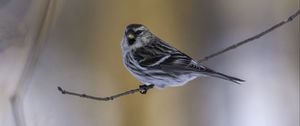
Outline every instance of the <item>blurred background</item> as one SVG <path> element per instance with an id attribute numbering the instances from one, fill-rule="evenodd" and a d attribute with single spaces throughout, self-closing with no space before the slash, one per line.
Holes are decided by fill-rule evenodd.
<path id="1" fill-rule="evenodd" d="M 187 0 L 183 1 L 165 0 L 7 0 L 0 0 L 0 126 L 7 126 L 155 126 L 277 126 L 299 126 L 299 17 L 290 23 L 253 42 L 221 55 L 203 63 L 207 66 L 218 71 L 247 80 L 244 84 L 238 85 L 223 80 L 211 78 L 199 78 L 181 87 L 150 90 L 147 95 L 136 94 L 123 97 L 114 101 L 104 102 L 89 100 L 77 97 L 62 95 L 57 91 L 57 85 L 69 90 L 99 96 L 107 96 L 130 89 L 137 88 L 140 83 L 123 67 L 120 44 L 126 25 L 133 23 L 142 23 L 162 39 L 196 59 L 201 58 L 260 32 L 286 18 L 299 9 L 299 0 Z"/>

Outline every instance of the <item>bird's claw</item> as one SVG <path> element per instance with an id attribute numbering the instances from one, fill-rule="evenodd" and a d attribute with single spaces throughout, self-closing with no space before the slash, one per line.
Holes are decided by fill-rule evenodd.
<path id="1" fill-rule="evenodd" d="M 140 91 L 138 91 L 142 94 L 146 94 L 148 90 L 154 87 L 154 85 L 152 84 L 150 85 L 140 85 L 139 87 Z"/>

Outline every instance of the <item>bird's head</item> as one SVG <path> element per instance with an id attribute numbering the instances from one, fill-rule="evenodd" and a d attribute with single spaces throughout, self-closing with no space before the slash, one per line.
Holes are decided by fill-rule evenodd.
<path id="1" fill-rule="evenodd" d="M 126 27 L 125 32 L 125 34 L 121 45 L 123 50 L 135 49 L 141 47 L 147 43 L 149 42 L 149 37 L 151 37 L 151 33 L 147 27 L 141 24 L 130 24 Z"/>

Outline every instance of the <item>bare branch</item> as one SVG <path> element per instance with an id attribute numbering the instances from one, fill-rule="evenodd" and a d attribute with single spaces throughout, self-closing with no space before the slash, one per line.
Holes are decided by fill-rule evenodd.
<path id="1" fill-rule="evenodd" d="M 207 56 L 202 59 L 199 60 L 198 63 L 209 60 L 210 59 L 214 57 L 219 55 L 236 48 L 247 43 L 252 42 L 257 39 L 272 31 L 289 22 L 290 22 L 296 17 L 300 14 L 300 10 L 297 11 L 297 12 L 292 15 L 288 18 L 278 23 L 266 30 L 254 36 L 239 42 L 226 48 L 222 50 Z"/>
<path id="2" fill-rule="evenodd" d="M 253 41 L 259 38 L 276 29 L 284 25 L 285 24 L 290 22 L 300 14 L 300 10 L 297 11 L 297 12 L 292 15 L 288 18 L 278 23 L 266 30 L 254 36 L 239 42 L 228 47 L 222 50 L 207 56 L 202 59 L 201 59 L 197 62 L 200 62 L 198 63 L 206 61 L 210 59 L 226 52 L 232 50 L 245 44 Z M 112 96 L 106 97 L 97 97 L 89 95 L 76 93 L 77 92 L 72 92 L 62 89 L 64 88 L 58 87 L 57 87 L 59 91 L 63 94 L 74 95 L 72 96 L 77 96 L 90 99 L 102 101 L 108 101 L 113 100 L 120 97 L 139 92 L 142 94 L 146 94 L 148 90 L 153 88 L 155 86 L 153 85 L 142 85 L 138 88 L 134 89 L 117 94 Z"/>
<path id="3" fill-rule="evenodd" d="M 119 97 L 124 96 L 138 92 L 140 92 L 142 94 L 146 94 L 148 90 L 153 88 L 155 86 L 153 85 L 142 85 L 138 88 L 134 89 L 117 94 L 112 96 L 106 97 L 97 97 L 85 94 L 80 94 L 75 92 L 71 92 L 63 89 L 64 88 L 58 87 L 57 87 L 59 91 L 63 94 L 74 95 L 72 96 L 77 96 L 89 99 L 97 100 L 102 101 L 106 101 L 113 100 Z"/>

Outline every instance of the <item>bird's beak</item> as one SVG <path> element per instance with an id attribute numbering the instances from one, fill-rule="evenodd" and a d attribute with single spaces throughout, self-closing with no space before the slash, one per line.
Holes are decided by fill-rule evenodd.
<path id="1" fill-rule="evenodd" d="M 132 34 L 128 34 L 128 36 L 126 36 L 130 39 L 134 39 L 136 37 Z"/>

